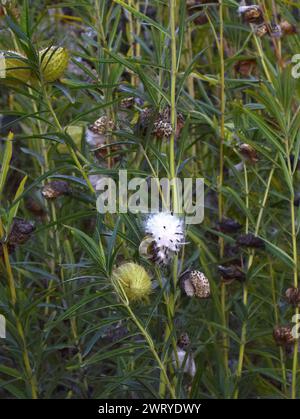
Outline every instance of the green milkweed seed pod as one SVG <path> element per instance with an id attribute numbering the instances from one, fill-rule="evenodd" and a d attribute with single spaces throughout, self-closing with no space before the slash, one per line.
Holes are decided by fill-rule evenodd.
<path id="1" fill-rule="evenodd" d="M 65 48 L 53 46 L 52 47 L 44 49 L 39 52 L 40 66 L 44 81 L 49 82 L 53 82 L 57 80 L 62 76 L 68 66 L 69 56 L 68 52 Z"/>
<path id="2" fill-rule="evenodd" d="M 26 57 L 19 53 L 14 51 L 2 51 L 0 54 L 0 82 L 9 86 L 15 86 L 21 83 L 26 83 L 29 79 L 31 75 L 31 71 L 26 61 Z"/>

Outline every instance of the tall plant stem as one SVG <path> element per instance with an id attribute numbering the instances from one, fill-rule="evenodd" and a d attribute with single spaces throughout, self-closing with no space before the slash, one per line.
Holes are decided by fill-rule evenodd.
<path id="1" fill-rule="evenodd" d="M 171 92 L 170 96 L 171 108 L 171 123 L 173 131 L 170 139 L 169 152 L 170 174 L 171 180 L 176 178 L 176 173 L 175 150 L 175 137 L 177 121 L 176 102 L 176 89 L 177 67 L 177 61 L 176 38 L 176 0 L 169 0 L 170 16 L 171 47 Z M 179 210 L 178 207 L 177 196 L 176 183 L 174 183 L 173 190 L 173 209 L 176 214 Z"/>
<path id="2" fill-rule="evenodd" d="M 225 128 L 225 109 L 226 105 L 225 84 L 225 73 L 224 50 L 224 20 L 223 1 L 219 0 L 219 20 L 220 24 L 219 31 L 219 44 L 220 70 L 220 109 L 221 113 L 220 130 L 219 159 L 219 173 L 217 189 L 218 191 L 218 213 L 219 221 L 222 221 L 224 209 L 223 194 L 222 190 L 224 178 L 224 150 Z M 227 326 L 226 303 L 226 285 L 221 282 L 221 302 L 222 324 L 225 329 Z M 229 373 L 228 362 L 229 340 L 226 332 L 222 332 L 223 338 L 223 355 L 224 367 L 227 373 Z M 220 260 L 222 260 L 224 253 L 224 239 L 220 237 L 219 242 L 219 252 Z"/>
<path id="3" fill-rule="evenodd" d="M 290 195 L 290 205 L 291 225 L 292 247 L 293 259 L 294 263 L 293 272 L 293 284 L 295 288 L 298 288 L 298 262 L 297 239 L 297 233 L 295 217 L 295 210 L 294 203 L 295 195 L 293 181 L 293 171 L 291 163 L 290 154 L 290 147 L 288 137 L 285 141 L 286 151 L 286 157 L 290 179 L 291 188 Z M 296 400 L 297 394 L 297 380 L 298 358 L 298 340 L 296 340 L 294 346 L 293 360 L 292 371 L 292 381 L 291 398 Z M 296 319 L 299 315 L 299 308 L 297 307 L 295 311 Z"/>
<path id="4" fill-rule="evenodd" d="M 169 150 L 170 179 L 174 180 L 172 192 L 172 197 L 173 211 L 178 214 L 179 211 L 177 197 L 177 191 L 175 179 L 176 175 L 175 146 L 175 138 L 177 117 L 176 106 L 176 88 L 177 66 L 176 34 L 176 0 L 169 0 L 170 25 L 171 43 L 171 93 L 170 97 L 171 107 L 171 122 L 173 131 L 170 139 Z M 166 348 L 171 336 L 172 348 L 175 357 L 175 361 L 178 368 L 177 348 L 174 330 L 174 324 L 176 301 L 176 296 L 178 277 L 178 258 L 175 256 L 173 263 L 172 271 L 173 283 L 173 288 L 170 286 L 170 293 L 165 297 L 167 301 L 167 313 L 168 323 L 167 323 L 164 335 L 164 347 L 166 351 L 164 358 L 164 362 L 167 361 L 167 356 L 168 352 Z M 161 372 L 160 389 L 160 395 L 164 397 L 166 382 L 163 371 Z M 174 378 L 173 388 L 176 384 L 176 376 Z"/>

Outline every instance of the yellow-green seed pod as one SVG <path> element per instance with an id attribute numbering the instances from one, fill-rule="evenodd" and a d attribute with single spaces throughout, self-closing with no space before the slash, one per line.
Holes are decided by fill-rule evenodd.
<path id="1" fill-rule="evenodd" d="M 14 86 L 24 83 L 28 82 L 31 75 L 31 70 L 28 65 L 26 61 L 26 57 L 19 53 L 14 51 L 4 51 L 0 53 L 0 82 L 9 86 Z"/>
<path id="2" fill-rule="evenodd" d="M 43 77 L 46 82 L 53 82 L 61 77 L 68 66 L 69 56 L 68 52 L 65 48 L 52 46 L 54 47 L 47 48 L 40 51 L 39 54 L 41 70 Z"/>
<path id="3" fill-rule="evenodd" d="M 118 287 L 123 288 L 124 291 L 129 301 L 132 302 L 144 300 L 150 295 L 151 291 L 151 280 L 148 274 L 145 269 L 141 266 L 135 263 L 126 263 L 113 270 L 112 275 L 112 279 Z"/>

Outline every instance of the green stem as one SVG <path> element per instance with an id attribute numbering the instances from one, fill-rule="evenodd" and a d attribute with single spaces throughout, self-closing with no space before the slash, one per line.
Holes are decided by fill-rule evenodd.
<path id="1" fill-rule="evenodd" d="M 293 259 L 294 263 L 293 274 L 293 284 L 295 288 L 298 288 L 298 262 L 297 239 L 297 233 L 295 215 L 295 208 L 294 203 L 295 195 L 293 183 L 293 171 L 290 158 L 290 150 L 288 137 L 285 142 L 286 150 L 286 157 L 288 168 L 292 189 L 290 195 L 290 203 L 291 225 L 292 247 Z M 292 383 L 291 398 L 296 400 L 297 396 L 297 380 L 298 358 L 298 340 L 295 340 L 293 357 L 292 374 Z M 295 315 L 298 316 L 299 314 L 299 308 L 297 307 L 295 311 Z"/>
<path id="2" fill-rule="evenodd" d="M 177 121 L 176 102 L 176 89 L 177 67 L 176 33 L 176 0 L 169 0 L 170 16 L 171 47 L 171 91 L 170 95 L 171 107 L 171 124 L 173 129 L 172 134 L 170 138 L 169 153 L 170 169 L 170 176 L 171 180 L 175 180 L 176 174 L 175 149 L 175 137 Z M 176 182 L 173 187 L 173 209 L 175 213 L 179 212 L 177 197 L 177 193 Z"/>
<path id="3" fill-rule="evenodd" d="M 225 128 L 225 109 L 226 105 L 225 84 L 225 73 L 224 50 L 224 18 L 223 1 L 219 0 L 219 20 L 220 24 L 219 31 L 219 41 L 218 45 L 220 60 L 220 111 L 221 113 L 220 130 L 219 159 L 219 175 L 217 188 L 218 192 L 218 209 L 219 221 L 221 221 L 223 217 L 224 209 L 223 195 L 222 191 L 224 178 L 224 150 Z M 225 283 L 221 283 L 221 302 L 222 324 L 223 328 L 227 328 L 226 301 L 226 287 Z M 229 342 L 227 333 L 225 331 L 222 333 L 223 339 L 223 359 L 225 371 L 229 374 L 228 360 Z M 220 237 L 219 242 L 219 251 L 220 261 L 224 257 L 224 239 Z"/>

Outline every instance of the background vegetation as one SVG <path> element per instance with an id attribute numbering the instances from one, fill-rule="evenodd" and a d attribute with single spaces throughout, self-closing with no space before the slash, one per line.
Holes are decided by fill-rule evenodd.
<path id="1" fill-rule="evenodd" d="M 291 75 L 291 57 L 300 51 L 299 35 L 293 31 L 299 22 L 299 2 L 263 0 L 254 3 L 261 5 L 269 32 L 261 37 L 238 13 L 237 1 L 130 0 L 12 1 L 0 8 L 0 49 L 24 54 L 24 67 L 31 70 L 31 79 L 11 84 L 1 83 L 1 116 L 0 235 L 2 242 L 0 265 L 0 310 L 7 320 L 7 338 L 0 340 L 0 397 L 5 398 L 239 398 L 295 398 L 299 396 L 298 343 L 274 342 L 273 328 L 292 324 L 292 317 L 298 310 L 286 301 L 285 293 L 290 286 L 298 287 L 299 177 L 298 167 L 300 144 L 299 128 L 300 82 Z M 128 170 L 129 176 L 203 177 L 205 181 L 205 221 L 187 229 L 187 244 L 169 269 L 162 269 L 139 256 L 138 248 L 144 235 L 142 216 L 133 214 L 99 215 L 96 211 L 96 196 L 89 175 L 108 175 L 118 179 L 119 168 Z M 118 296 L 110 279 L 113 267 L 125 261 L 134 261 L 144 266 L 152 276 L 154 290 L 147 302 L 131 304 Z M 38 51 L 53 45 L 67 48 L 70 57 L 68 69 L 59 79 L 49 83 L 42 77 Z M 207 300 L 186 297 L 179 288 L 179 275 L 190 267 L 202 271 L 210 281 L 211 298 Z M 104 114 L 112 120 L 115 127 L 105 136 L 107 147 L 98 154 L 86 142 L 86 128 Z M 195 358 L 196 374 L 192 377 L 171 360 L 181 333 L 188 333 L 190 342 L 185 350 Z M 27 243 L 11 246 L 9 236 L 15 216 L 35 223 L 35 230 Z M 169 106 L 173 134 L 164 139 L 153 134 L 153 120 Z M 67 181 L 66 191 L 56 199 L 46 199 L 40 191 L 53 179 Z M 255 248 L 241 246 L 238 235 L 252 233 L 261 239 Z M 224 217 L 237 220 L 241 230 L 233 233 L 217 225 Z M 278 37 L 270 25 L 288 21 L 291 33 Z M 147 125 L 141 120 L 140 113 L 147 108 L 153 110 Z M 185 120 L 179 136 L 174 133 L 175 125 Z M 220 275 L 219 265 L 227 269 L 227 279 Z"/>

